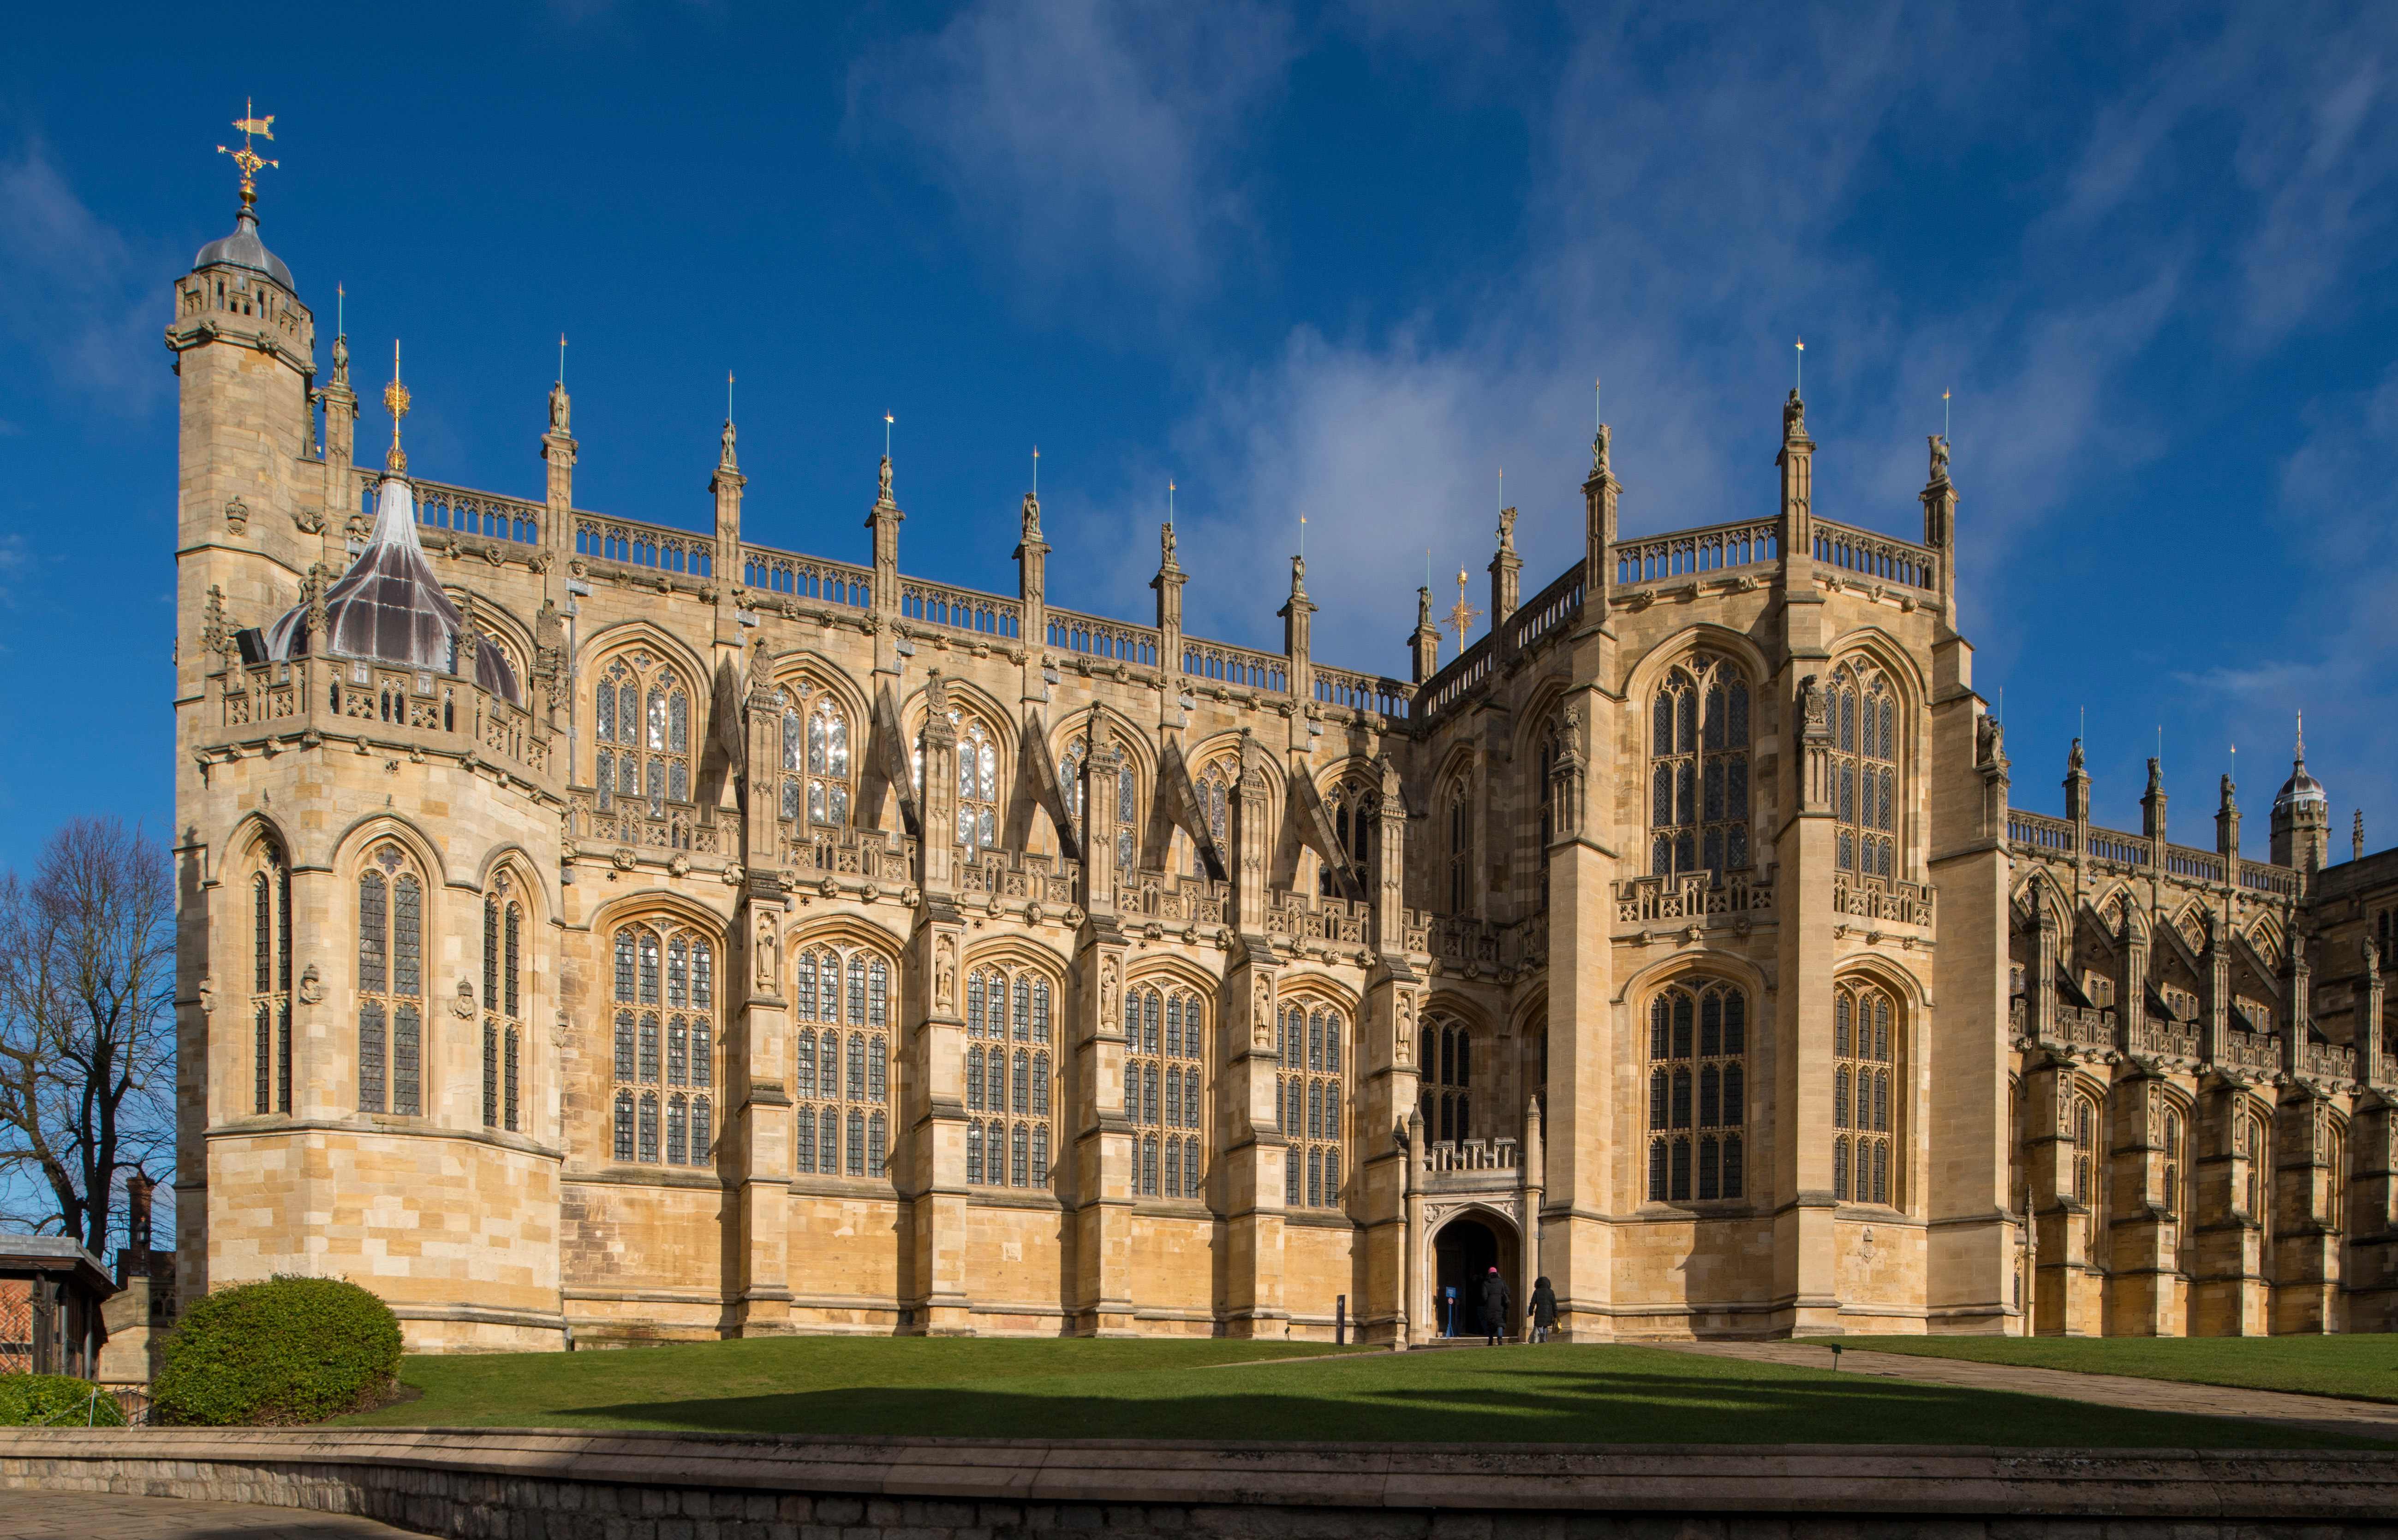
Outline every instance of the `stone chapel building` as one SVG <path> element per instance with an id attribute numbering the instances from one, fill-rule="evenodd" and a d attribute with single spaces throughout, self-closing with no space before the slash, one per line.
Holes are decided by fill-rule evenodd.
<path id="1" fill-rule="evenodd" d="M 236 228 L 176 281 L 167 341 L 180 376 L 177 727 L 181 1284 L 188 1294 L 286 1271 L 351 1277 L 389 1300 L 415 1349 L 521 1348 L 800 1332 L 1425 1338 L 1448 1327 L 1445 1291 L 1497 1265 L 1520 1300 L 1547 1274 L 1569 1339 L 1853 1332 L 2225 1333 L 2391 1330 L 2398 1320 L 2386 977 L 2398 850 L 2332 864 L 2327 797 L 2299 763 L 2270 808 L 2270 860 L 2247 859 L 2228 777 L 2210 841 L 2173 844 L 2154 769 L 2139 832 L 2095 828 L 2077 747 L 2058 817 L 2013 807 L 2010 764 L 1956 623 L 1958 492 L 1935 438 L 1915 540 L 1875 532 L 1896 510 L 1815 509 L 1803 401 L 1783 405 L 1778 500 L 1758 516 L 1625 538 L 1605 428 L 1592 446 L 1585 555 L 1524 596 L 1509 513 L 1501 514 L 1485 635 L 1446 663 L 1423 592 L 1404 681 L 1316 661 L 1302 562 L 1292 561 L 1278 652 L 1190 636 L 1171 527 L 1140 623 L 1052 605 L 1038 501 L 1025 497 L 1009 595 L 905 576 L 899 494 L 885 459 L 850 562 L 750 542 L 730 422 L 697 529 L 576 508 L 570 398 L 551 391 L 534 497 L 470 490 L 411 474 L 393 379 L 391 449 L 359 463 L 347 341 L 320 374 L 313 314 L 262 239 L 247 186 Z"/>

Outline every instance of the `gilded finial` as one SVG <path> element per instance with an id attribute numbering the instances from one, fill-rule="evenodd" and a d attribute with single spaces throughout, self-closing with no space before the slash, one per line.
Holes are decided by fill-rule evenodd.
<path id="1" fill-rule="evenodd" d="M 405 475 L 407 462 L 401 441 L 401 422 L 410 410 L 411 396 L 400 378 L 400 343 L 395 339 L 393 376 L 384 394 L 384 403 L 393 419 L 393 440 L 385 458 L 386 472 L 395 475 Z"/>
<path id="2" fill-rule="evenodd" d="M 246 97 L 244 117 L 233 122 L 232 127 L 243 135 L 244 142 L 237 150 L 222 144 L 217 147 L 217 153 L 230 154 L 240 172 L 239 193 L 243 210 L 249 211 L 255 204 L 255 174 L 263 167 L 279 167 L 279 161 L 260 156 L 252 146 L 252 136 L 273 141 L 274 115 L 255 115 L 253 101 Z"/>
<path id="3" fill-rule="evenodd" d="M 1457 633 L 1459 652 L 1463 652 L 1467 636 L 1482 611 L 1469 604 L 1466 596 L 1470 579 L 1466 569 L 1461 566 L 1457 578 L 1459 596 L 1457 602 L 1448 614 L 1448 623 Z"/>

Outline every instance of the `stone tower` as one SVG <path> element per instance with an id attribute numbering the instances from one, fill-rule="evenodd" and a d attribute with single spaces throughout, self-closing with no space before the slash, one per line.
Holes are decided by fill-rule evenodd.
<path id="1" fill-rule="evenodd" d="M 2293 773 L 2281 788 L 2271 810 L 2270 858 L 2273 864 L 2291 866 L 2309 873 L 2320 871 L 2328 860 L 2329 805 L 2325 788 L 2307 772 L 2304 757 L 2303 719 L 2300 716 L 2295 749 Z"/>

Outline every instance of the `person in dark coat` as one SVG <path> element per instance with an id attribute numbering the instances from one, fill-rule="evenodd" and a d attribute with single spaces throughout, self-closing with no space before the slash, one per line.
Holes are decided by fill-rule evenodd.
<path id="1" fill-rule="evenodd" d="M 1531 1316 L 1529 1340 L 1534 1343 L 1545 1343 L 1556 1319 L 1556 1300 L 1548 1277 L 1543 1276 L 1537 1279 L 1529 1303 Z"/>
<path id="2" fill-rule="evenodd" d="M 1482 1284 L 1481 1306 L 1488 1346 L 1497 1346 L 1505 1333 L 1510 1302 L 1509 1291 L 1497 1267 L 1493 1265 L 1487 1272 Z"/>

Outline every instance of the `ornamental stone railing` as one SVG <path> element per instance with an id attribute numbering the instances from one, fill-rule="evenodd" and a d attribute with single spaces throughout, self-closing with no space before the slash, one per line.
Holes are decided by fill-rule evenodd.
<path id="1" fill-rule="evenodd" d="M 1165 923 L 1206 927 L 1221 927 L 1232 903 L 1230 885 L 1202 877 L 1152 872 L 1141 874 L 1118 890 L 1118 904 L 1125 915 Z"/>
<path id="2" fill-rule="evenodd" d="M 1060 912 L 1075 906 L 1080 870 L 1079 863 L 1067 858 L 992 848 L 963 855 L 956 868 L 959 892 L 1038 904 L 1046 909 Z"/>
<path id="3" fill-rule="evenodd" d="M 1928 930 L 1934 924 L 1934 891 L 1929 886 L 1891 878 L 1836 873 L 1833 882 L 1833 911 L 1838 914 L 1873 921 L 1891 921 Z"/>
<path id="4" fill-rule="evenodd" d="M 305 657 L 222 667 L 207 676 L 208 700 L 198 746 L 204 753 L 295 740 L 302 748 L 325 736 L 495 764 L 537 782 L 548 783 L 554 744 L 545 726 L 531 712 L 484 690 L 465 676 L 353 659 Z"/>
<path id="5" fill-rule="evenodd" d="M 1718 875 L 1706 873 L 1641 877 L 1618 880 L 1613 885 L 1618 924 L 1718 922 L 1735 917 L 1764 913 L 1772 910 L 1772 884 L 1750 871 Z"/>
<path id="6" fill-rule="evenodd" d="M 2216 1063 L 2227 1067 L 2264 1074 L 2277 1073 L 2282 1067 L 2282 1050 L 2280 1038 L 2267 1034 L 2238 1031 L 2234 1029 L 2219 1033 Z"/>
<path id="7" fill-rule="evenodd" d="M 2185 1026 L 2150 1020 L 2131 1023 L 2128 1031 L 2129 1047 L 2134 1053 L 2154 1058 L 2171 1058 L 2194 1061 L 2200 1057 L 2201 1036 L 2194 1026 Z"/>
<path id="8" fill-rule="evenodd" d="M 713 808 L 669 801 L 655 805 L 640 799 L 615 798 L 603 808 L 591 789 L 576 788 L 571 795 L 570 837 L 586 844 L 633 850 L 717 855 L 733 853 L 733 833 L 716 824 Z"/>
<path id="9" fill-rule="evenodd" d="M 783 864 L 803 880 L 812 876 L 850 877 L 882 885 L 909 886 L 914 879 L 916 840 L 883 830 L 851 827 L 811 827 L 797 832 L 788 824 L 780 843 Z"/>
<path id="10" fill-rule="evenodd" d="M 1268 894 L 1265 917 L 1268 933 L 1296 941 L 1316 941 L 1329 944 L 1357 945 L 1366 943 L 1371 912 L 1367 903 L 1287 891 Z"/>
<path id="11" fill-rule="evenodd" d="M 1434 1142 L 1426 1145 L 1423 1171 L 1435 1175 L 1470 1172 L 1516 1172 L 1521 1169 L 1521 1152 L 1518 1141 L 1513 1137 Z"/>

